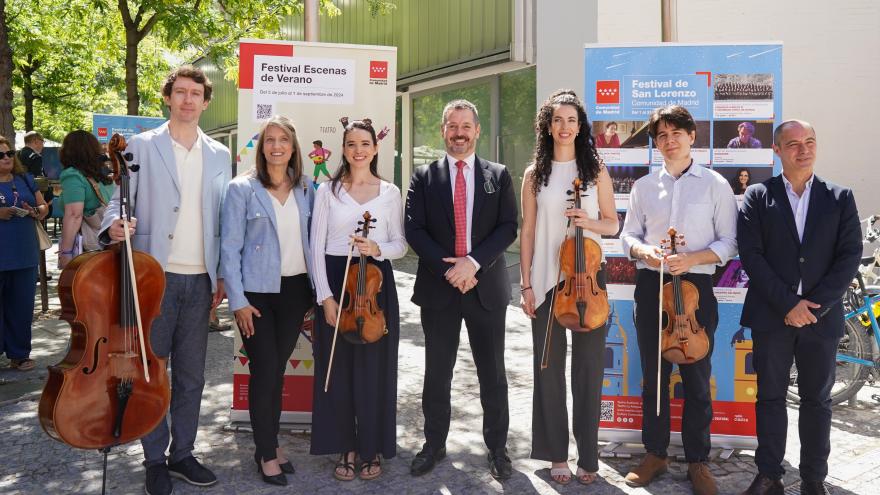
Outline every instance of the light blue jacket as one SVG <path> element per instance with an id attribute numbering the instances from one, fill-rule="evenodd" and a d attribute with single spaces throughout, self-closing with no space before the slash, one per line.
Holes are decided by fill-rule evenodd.
<path id="1" fill-rule="evenodd" d="M 250 305 L 243 292 L 270 293 L 280 293 L 281 277 L 281 254 L 275 213 L 269 193 L 256 177 L 247 174 L 236 178 L 229 184 L 224 201 L 222 219 L 221 272 L 225 281 L 230 310 L 234 311 Z M 312 273 L 312 259 L 309 241 L 309 233 L 311 214 L 314 201 L 314 187 L 310 178 L 303 176 L 300 182 L 293 190 L 299 213 L 300 236 L 308 273 Z"/>
<path id="2" fill-rule="evenodd" d="M 132 216 L 137 218 L 136 232 L 132 240 L 132 247 L 154 256 L 165 270 L 174 233 L 177 224 L 181 195 L 187 192 L 180 190 L 180 183 L 170 134 L 167 122 L 158 128 L 136 135 L 129 140 L 126 151 L 133 154 L 133 163 L 140 165 L 139 171 L 131 173 L 130 192 L 132 203 Z M 226 186 L 231 178 L 231 157 L 228 148 L 211 138 L 199 130 L 203 162 L 202 187 L 202 229 L 205 265 L 212 284 L 212 290 L 216 290 L 220 253 L 220 211 Z M 117 188 L 107 208 L 101 227 L 102 233 L 108 229 L 114 220 L 119 218 L 120 188 Z"/>

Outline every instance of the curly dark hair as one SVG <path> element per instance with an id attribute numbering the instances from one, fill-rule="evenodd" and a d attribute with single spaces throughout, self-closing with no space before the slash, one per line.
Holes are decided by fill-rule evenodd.
<path id="1" fill-rule="evenodd" d="M 345 141 L 349 133 L 357 129 L 366 131 L 370 134 L 373 145 L 376 146 L 378 142 L 377 136 L 372 124 L 371 119 L 366 118 L 353 121 L 347 123 L 342 137 L 344 151 L 345 147 Z M 343 152 L 342 154 L 341 163 L 339 168 L 331 179 L 330 187 L 334 195 L 337 195 L 343 181 L 351 175 L 351 167 Z M 370 172 L 374 177 L 382 179 L 378 172 L 378 152 L 373 158 L 370 164 Z"/>
<path id="2" fill-rule="evenodd" d="M 591 184 L 595 182 L 603 165 L 596 151 L 590 124 L 587 117 L 584 105 L 573 90 L 567 89 L 560 89 L 551 94 L 543 103 L 537 113 L 535 121 L 536 140 L 533 159 L 534 169 L 532 177 L 532 188 L 536 196 L 541 188 L 547 185 L 551 174 L 554 144 L 553 137 L 549 134 L 554 110 L 561 105 L 570 105 L 577 110 L 579 126 L 579 130 L 575 140 L 575 150 L 578 175 L 584 184 Z"/>
<path id="3" fill-rule="evenodd" d="M 113 181 L 104 173 L 105 160 L 100 143 L 94 135 L 84 130 L 74 130 L 66 135 L 59 151 L 59 158 L 64 168 L 73 167 L 79 170 L 83 176 L 108 185 Z"/>

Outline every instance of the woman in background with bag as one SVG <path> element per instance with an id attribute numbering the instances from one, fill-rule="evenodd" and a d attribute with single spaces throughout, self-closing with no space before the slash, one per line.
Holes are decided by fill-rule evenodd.
<path id="1" fill-rule="evenodd" d="M 48 208 L 32 177 L 17 160 L 11 144 L 5 137 L 0 136 L 0 239 L 4 240 L 0 251 L 0 354 L 5 354 L 10 361 L 9 367 L 23 371 L 34 369 L 35 363 L 29 357 L 31 349 L 31 330 L 40 246 L 37 235 L 38 221 L 48 214 Z"/>
<path id="2" fill-rule="evenodd" d="M 101 250 L 98 236 L 107 201 L 112 196 L 114 187 L 111 179 L 104 174 L 104 158 L 100 144 L 95 136 L 83 130 L 71 131 L 64 139 L 60 151 L 60 160 L 64 168 L 60 176 L 62 191 L 60 198 L 63 208 L 62 234 L 58 252 L 58 268 L 63 269 L 71 259 L 82 252 Z"/>

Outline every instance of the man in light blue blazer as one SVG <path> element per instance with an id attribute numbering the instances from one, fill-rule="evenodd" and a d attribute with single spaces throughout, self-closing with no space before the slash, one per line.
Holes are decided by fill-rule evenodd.
<path id="1" fill-rule="evenodd" d="M 144 452 L 146 471 L 145 492 L 151 495 L 172 493 L 171 475 L 198 486 L 211 486 L 218 480 L 211 471 L 199 463 L 192 455 L 197 430 L 204 379 L 209 313 L 225 296 L 223 281 L 218 278 L 220 243 L 220 211 L 225 187 L 231 178 L 231 157 L 228 149 L 202 132 L 198 126 L 199 118 L 210 102 L 212 84 L 200 69 L 190 66 L 181 66 L 168 75 L 162 91 L 164 101 L 170 112 L 169 121 L 160 127 L 133 137 L 125 150 L 134 156 L 133 163 L 140 165 L 139 170 L 131 174 L 130 188 L 132 225 L 130 232 L 133 248 L 146 252 L 156 258 L 165 271 L 166 285 L 160 314 L 153 322 L 149 341 L 156 355 L 170 359 L 172 370 L 172 393 L 169 417 L 141 440 Z M 101 239 L 105 244 L 124 240 L 124 230 L 120 216 L 120 190 L 116 189 L 103 220 Z M 170 456 L 165 456 L 170 443 Z"/>

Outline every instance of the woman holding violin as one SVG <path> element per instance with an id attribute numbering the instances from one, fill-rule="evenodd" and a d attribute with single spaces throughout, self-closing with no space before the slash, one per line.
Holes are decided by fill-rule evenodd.
<path id="1" fill-rule="evenodd" d="M 274 485 L 287 486 L 286 475 L 296 472 L 278 442 L 284 375 L 288 360 L 295 347 L 305 315 L 312 308 L 313 292 L 309 277 L 311 262 L 308 226 L 314 200 L 314 191 L 311 180 L 303 174 L 302 156 L 293 124 L 287 117 L 275 116 L 263 124 L 257 144 L 254 169 L 234 179 L 228 186 L 222 214 L 221 268 L 225 282 L 230 309 L 234 314 L 249 358 L 250 382 L 248 389 L 249 411 L 256 451 L 254 458 L 264 481 Z"/>
<path id="2" fill-rule="evenodd" d="M 576 232 L 597 248 L 602 235 L 615 235 L 619 229 L 610 175 L 596 152 L 583 104 L 572 90 L 559 90 L 551 95 L 539 109 L 536 119 L 536 140 L 533 164 L 526 170 L 522 188 L 521 273 L 522 309 L 531 318 L 534 349 L 534 384 L 531 457 L 551 462 L 551 477 L 556 483 L 567 484 L 574 478 L 568 465 L 569 425 L 566 403 L 565 365 L 568 348 L 567 330 L 554 315 L 555 306 L 563 299 L 561 290 L 554 292 L 560 281 L 560 263 L 571 267 L 575 257 L 573 250 L 560 254 L 564 242 L 571 242 Z M 607 297 L 605 315 L 594 329 L 587 331 L 573 331 L 571 335 L 573 414 L 573 430 L 579 453 L 576 477 L 581 484 L 593 483 L 598 471 L 598 432 L 606 333 Z M 600 250 L 589 275 L 581 274 L 604 292 L 605 278 Z M 580 209 L 572 207 L 573 194 L 579 194 Z M 599 309 L 600 301 L 585 307 L 587 313 Z M 572 193 L 574 181 L 579 181 L 577 192 Z M 550 330 L 549 346 L 544 347 Z M 545 351 L 548 359 L 542 364 Z"/>
<path id="3" fill-rule="evenodd" d="M 340 167 L 331 180 L 320 185 L 317 191 L 312 222 L 311 243 L 314 271 L 312 275 L 318 303 L 313 341 L 315 380 L 311 451 L 313 455 L 339 454 L 333 476 L 340 481 L 351 481 L 356 475 L 365 480 L 377 478 L 382 473 L 381 458 L 389 459 L 396 455 L 396 423 L 397 357 L 399 334 L 399 314 L 397 294 L 390 260 L 402 257 L 407 252 L 403 228 L 401 193 L 397 187 L 379 177 L 377 137 L 370 121 L 365 119 L 347 124 L 343 136 L 343 155 Z M 378 336 L 361 329 L 379 328 Z"/>
<path id="4" fill-rule="evenodd" d="M 736 239 L 737 206 L 730 186 L 720 174 L 693 162 L 690 151 L 696 137 L 696 125 L 690 113 L 680 105 L 656 109 L 649 119 L 648 133 L 665 160 L 662 168 L 637 180 L 631 191 L 628 210 L 620 237 L 625 255 L 636 261 L 635 320 L 643 379 L 642 397 L 643 409 L 642 439 L 647 453 L 640 465 L 627 474 L 626 481 L 629 486 L 644 486 L 668 469 L 667 449 L 670 437 L 669 382 L 673 361 L 678 363 L 685 397 L 682 421 L 682 440 L 690 479 L 697 495 L 717 494 L 717 486 L 706 464 L 710 450 L 710 426 L 712 419 L 710 384 L 713 335 L 718 322 L 717 302 L 713 294 L 712 273 L 737 254 Z M 704 356 L 691 355 L 698 347 L 703 347 Z M 658 373 L 658 347 L 663 356 Z M 663 321 L 659 316 L 662 293 Z M 661 265 L 664 285 L 661 293 Z M 658 412 L 658 374 L 660 395 Z"/>

